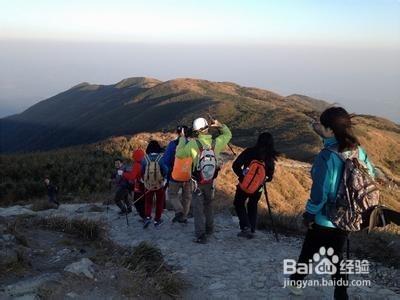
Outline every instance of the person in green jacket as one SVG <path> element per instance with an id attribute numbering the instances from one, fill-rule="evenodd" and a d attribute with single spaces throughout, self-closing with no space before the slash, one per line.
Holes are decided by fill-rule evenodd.
<path id="1" fill-rule="evenodd" d="M 213 200 L 214 182 L 217 176 L 219 167 L 218 158 L 220 154 L 228 144 L 232 137 L 230 129 L 225 125 L 216 120 L 210 126 L 218 129 L 220 133 L 214 140 L 209 131 L 209 126 L 207 120 L 203 118 L 199 118 L 193 121 L 193 131 L 198 132 L 198 137 L 187 142 L 184 131 L 182 131 L 176 150 L 176 157 L 181 158 L 192 157 L 193 161 L 192 167 L 195 180 L 197 184 L 194 193 L 192 202 L 193 206 L 193 212 L 195 228 L 195 242 L 200 243 L 207 243 L 207 235 L 212 235 L 214 226 L 212 204 Z"/>

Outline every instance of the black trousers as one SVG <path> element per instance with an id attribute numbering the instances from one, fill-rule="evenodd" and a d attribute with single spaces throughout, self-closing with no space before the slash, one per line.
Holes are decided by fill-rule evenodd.
<path id="1" fill-rule="evenodd" d="M 114 200 L 116 204 L 120 209 L 123 212 L 128 212 L 132 211 L 132 207 L 130 202 L 128 198 L 129 193 L 129 189 L 124 187 L 119 187 L 115 195 L 115 196 Z"/>
<path id="2" fill-rule="evenodd" d="M 335 255 L 339 256 L 339 261 L 334 264 L 337 270 L 336 274 L 332 275 L 332 279 L 337 280 L 341 279 L 343 280 L 347 280 L 346 274 L 340 274 L 340 263 L 343 259 L 343 252 L 347 239 L 347 233 L 336 228 L 323 227 L 315 224 L 313 224 L 312 228 L 307 231 L 300 255 L 298 259 L 298 263 L 308 263 L 311 258 L 312 261 L 314 253 L 318 253 L 321 247 L 325 247 L 325 249 L 332 247 Z M 348 299 L 347 292 L 347 286 L 335 286 L 334 297 L 335 299 L 344 300 Z M 290 280 L 303 280 L 307 275 L 297 273 L 290 276 Z"/>
<path id="3" fill-rule="evenodd" d="M 48 195 L 49 202 L 52 203 L 57 204 L 55 205 L 59 206 L 59 202 L 57 201 L 57 197 L 54 195 L 50 195 L 49 197 Z"/>
<path id="4" fill-rule="evenodd" d="M 257 210 L 258 202 L 262 194 L 261 192 L 257 192 L 251 195 L 249 195 L 242 191 L 239 186 L 237 186 L 234 200 L 234 204 L 235 210 L 239 219 L 239 223 L 241 230 L 250 228 L 253 233 L 256 229 L 257 215 Z M 248 198 L 247 209 L 245 204 Z"/>

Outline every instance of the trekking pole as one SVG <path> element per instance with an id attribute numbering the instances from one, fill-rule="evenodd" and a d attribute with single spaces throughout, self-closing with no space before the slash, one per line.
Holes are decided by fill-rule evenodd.
<path id="1" fill-rule="evenodd" d="M 128 211 L 126 210 L 125 214 L 126 218 L 127 227 L 129 227 L 128 215 Z"/>
<path id="2" fill-rule="evenodd" d="M 129 227 L 128 214 L 128 207 L 125 202 L 126 208 L 125 212 L 127 227 Z M 125 196 L 128 198 L 126 198 L 128 202 L 130 201 L 129 197 L 129 193 L 128 191 L 128 195 Z"/>
<path id="3" fill-rule="evenodd" d="M 149 191 L 148 190 L 144 192 L 144 194 L 134 201 L 133 202 L 132 204 L 134 205 L 136 203 L 144 197 Z"/>
<path id="4" fill-rule="evenodd" d="M 235 157 L 236 155 L 236 154 L 234 150 L 233 149 L 232 145 L 229 143 L 228 142 L 228 146 L 231 151 L 232 152 Z M 215 120 L 209 112 L 208 114 L 209 118 L 214 122 Z M 220 132 L 219 128 L 218 131 Z"/>
<path id="5" fill-rule="evenodd" d="M 266 187 L 266 183 L 264 182 L 263 188 L 264 186 L 264 192 L 268 208 L 269 213 L 271 220 L 272 229 L 274 234 L 277 241 L 278 242 L 279 242 L 278 233 L 277 235 L 276 229 L 274 225 L 274 223 L 271 209 L 268 196 Z"/>
<path id="6" fill-rule="evenodd" d="M 110 200 L 108 197 L 106 211 L 108 217 L 109 207 Z M 109 190 L 111 193 L 111 181 L 109 181 Z"/>

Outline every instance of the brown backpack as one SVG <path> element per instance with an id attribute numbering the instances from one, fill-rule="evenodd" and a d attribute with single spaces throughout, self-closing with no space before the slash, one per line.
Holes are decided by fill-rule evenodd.
<path id="1" fill-rule="evenodd" d="M 147 154 L 144 158 L 146 161 L 146 167 L 143 178 L 144 182 L 144 185 L 146 189 L 152 191 L 157 190 L 163 187 L 163 182 L 164 180 L 159 163 L 163 155 L 159 154 L 154 160 L 150 159 L 150 158 Z"/>
<path id="2" fill-rule="evenodd" d="M 363 215 L 369 211 L 373 207 L 379 204 L 379 199 L 380 193 L 374 178 L 369 174 L 367 166 L 359 160 L 359 150 L 354 151 L 349 157 L 345 157 L 335 149 L 327 148 L 328 150 L 337 154 L 342 160 L 344 164 L 343 176 L 341 180 L 335 202 L 330 204 L 328 202 L 328 218 L 340 229 L 350 232 L 358 231 L 362 228 L 361 224 L 363 223 Z"/>

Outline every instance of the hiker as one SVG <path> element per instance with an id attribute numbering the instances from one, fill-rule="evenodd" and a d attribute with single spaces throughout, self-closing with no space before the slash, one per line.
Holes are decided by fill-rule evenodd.
<path id="1" fill-rule="evenodd" d="M 169 171 L 167 180 L 168 190 L 168 196 L 175 211 L 175 215 L 172 222 L 187 223 L 187 219 L 192 199 L 192 187 L 191 183 L 192 167 L 192 157 L 182 158 L 175 157 L 176 152 L 176 148 L 179 142 L 179 137 L 169 143 L 164 154 L 164 161 L 168 167 Z M 188 143 L 188 126 L 178 126 L 176 131 L 179 135 L 183 130 L 185 133 L 185 143 Z M 181 196 L 179 193 L 181 190 Z"/>
<path id="2" fill-rule="evenodd" d="M 116 158 L 114 161 L 115 168 L 115 172 L 112 174 L 111 179 L 114 183 L 116 187 L 116 191 L 115 195 L 114 200 L 116 204 L 120 209 L 119 215 L 123 215 L 128 214 L 132 212 L 132 207 L 128 197 L 130 192 L 129 182 L 125 179 L 123 175 L 127 170 L 121 158 Z"/>
<path id="3" fill-rule="evenodd" d="M 184 130 L 182 130 L 178 145 L 176 149 L 176 158 L 187 158 L 191 157 L 193 161 L 192 167 L 193 175 L 196 184 L 192 200 L 195 229 L 195 238 L 194 242 L 203 243 L 207 243 L 207 235 L 211 235 L 214 229 L 213 214 L 213 210 L 212 206 L 214 195 L 214 181 L 218 175 L 219 163 L 218 157 L 221 152 L 228 144 L 232 137 L 231 132 L 228 127 L 215 120 L 211 126 L 217 128 L 220 132 L 219 136 L 214 139 L 209 133 L 209 126 L 207 120 L 203 118 L 196 118 L 193 123 L 193 130 L 199 136 L 187 142 Z"/>
<path id="4" fill-rule="evenodd" d="M 146 153 L 140 148 L 133 151 L 132 156 L 133 163 L 132 166 L 131 171 L 127 171 L 123 173 L 123 177 L 131 184 L 131 188 L 133 191 L 133 202 L 137 212 L 143 222 L 144 222 L 145 218 L 145 205 L 144 192 L 145 188 L 142 179 L 142 167 L 141 163 Z"/>
<path id="5" fill-rule="evenodd" d="M 376 205 L 369 210 L 363 217 L 363 221 L 362 226 L 364 228 L 368 228 L 368 232 L 371 232 L 373 228 L 378 227 L 384 227 L 389 224 L 392 223 L 400 227 L 400 213 L 394 210 L 381 205 Z"/>
<path id="6" fill-rule="evenodd" d="M 58 187 L 56 185 L 52 184 L 49 177 L 47 176 L 46 176 L 44 181 L 47 190 L 48 198 L 49 203 L 54 204 L 55 204 L 57 208 L 58 208 L 60 204 L 57 200 L 58 191 Z"/>
<path id="7" fill-rule="evenodd" d="M 252 239 L 256 228 L 258 202 L 262 194 L 264 183 L 272 181 L 275 168 L 275 162 L 277 158 L 277 153 L 274 147 L 274 141 L 272 136 L 269 132 L 265 132 L 259 135 L 257 142 L 255 146 L 244 150 L 233 163 L 232 168 L 234 172 L 238 177 L 239 181 L 236 190 L 234 201 L 235 210 L 239 219 L 239 223 L 241 231 L 237 235 L 244 238 Z M 245 204 L 248 198 L 247 210 Z"/>
<path id="8" fill-rule="evenodd" d="M 163 224 L 162 213 L 164 209 L 165 197 L 166 179 L 168 175 L 168 168 L 164 161 L 163 154 L 163 150 L 158 142 L 153 140 L 149 142 L 146 150 L 146 154 L 142 161 L 142 176 L 145 189 L 145 219 L 143 228 L 147 228 L 151 223 L 152 219 L 151 216 L 153 205 L 153 200 L 155 197 L 156 203 L 156 208 L 154 221 L 154 225 L 157 229 Z"/>
<path id="9" fill-rule="evenodd" d="M 303 216 L 303 223 L 308 229 L 305 237 L 300 255 L 298 259 L 298 263 L 307 263 L 313 259 L 313 255 L 319 251 L 322 246 L 326 249 L 332 248 L 334 253 L 339 258 L 338 262 L 331 261 L 336 267 L 337 272 L 331 276 L 333 280 L 347 280 L 347 275 L 340 272 L 340 263 L 343 258 L 343 251 L 344 245 L 348 237 L 347 231 L 338 228 L 332 221 L 333 219 L 328 216 L 329 210 L 337 205 L 339 188 L 345 170 L 345 164 L 343 158 L 357 158 L 368 170 L 369 176 L 374 177 L 374 169 L 370 162 L 364 149 L 360 147 L 360 144 L 352 129 L 351 117 L 346 110 L 340 107 L 332 107 L 325 110 L 320 117 L 320 121 L 313 124 L 314 131 L 323 138 L 324 147 L 317 156 L 312 167 L 311 173 L 312 181 L 311 194 L 306 206 L 306 210 Z M 334 290 L 334 299 L 348 299 L 347 289 L 346 285 L 341 286 L 337 284 Z M 307 275 L 296 273 L 290 276 L 291 282 L 297 282 L 303 280 Z M 295 284 L 288 286 L 293 293 L 298 295 L 302 293 L 301 289 Z"/>

